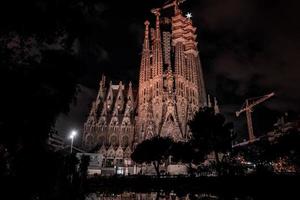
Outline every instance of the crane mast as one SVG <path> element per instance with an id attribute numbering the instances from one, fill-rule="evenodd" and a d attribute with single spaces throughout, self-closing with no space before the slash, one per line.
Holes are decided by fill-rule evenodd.
<path id="1" fill-rule="evenodd" d="M 261 97 L 252 98 L 248 99 L 246 99 L 245 103 L 245 107 L 240 110 L 236 112 L 236 116 L 238 117 L 241 113 L 246 112 L 247 124 L 249 140 L 251 142 L 255 140 L 255 135 L 254 135 L 252 119 L 251 112 L 252 112 L 254 107 L 259 104 L 265 101 L 275 95 L 275 93 L 273 92 L 271 93 Z"/>

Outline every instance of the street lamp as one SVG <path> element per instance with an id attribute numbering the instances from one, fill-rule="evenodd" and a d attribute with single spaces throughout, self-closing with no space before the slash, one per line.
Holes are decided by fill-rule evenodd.
<path id="1" fill-rule="evenodd" d="M 73 143 L 74 137 L 76 137 L 77 133 L 77 132 L 78 131 L 75 130 L 71 131 L 71 133 L 69 137 L 71 140 L 71 144 L 70 153 L 72 153 Z"/>

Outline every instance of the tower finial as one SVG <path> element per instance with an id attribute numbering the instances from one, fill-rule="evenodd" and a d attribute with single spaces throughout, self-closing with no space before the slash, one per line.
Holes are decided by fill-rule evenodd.
<path id="1" fill-rule="evenodd" d="M 144 44 L 144 48 L 147 49 L 149 48 L 149 27 L 150 23 L 147 19 L 144 23 L 145 25 L 145 33 Z"/>
<path id="2" fill-rule="evenodd" d="M 156 17 L 156 39 L 160 39 L 160 9 L 158 8 L 154 9 L 151 10 L 151 11 Z"/>
<path id="3" fill-rule="evenodd" d="M 210 96 L 208 93 L 208 107 L 211 108 L 212 106 Z"/>
<path id="4" fill-rule="evenodd" d="M 220 111 L 216 97 L 214 97 L 214 108 L 215 114 L 221 113 L 220 112 Z"/>

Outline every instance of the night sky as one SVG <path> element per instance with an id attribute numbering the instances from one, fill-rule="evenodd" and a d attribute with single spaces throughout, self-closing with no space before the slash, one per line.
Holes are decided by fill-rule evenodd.
<path id="1" fill-rule="evenodd" d="M 198 46 L 200 53 L 207 93 L 217 97 L 221 106 L 221 111 L 231 120 L 237 120 L 233 115 L 242 105 L 246 98 L 260 96 L 273 91 L 277 93 L 275 97 L 258 106 L 253 115 L 257 134 L 266 130 L 274 123 L 278 114 L 291 110 L 300 112 L 300 78 L 300 41 L 299 12 L 300 4 L 299 0 L 187 0 L 182 6 L 183 13 L 192 12 L 194 25 L 198 28 Z M 25 57 L 33 57 L 38 60 L 43 49 L 65 49 L 66 43 L 71 44 L 73 53 L 79 60 L 82 71 L 79 83 L 80 91 L 77 96 L 76 103 L 72 104 L 69 114 L 61 114 L 57 122 L 56 127 L 61 135 L 65 135 L 72 128 L 81 129 L 89 111 L 89 106 L 94 99 L 100 78 L 103 73 L 110 79 L 116 81 L 121 80 L 126 83 L 131 80 L 136 88 L 138 75 L 144 28 L 144 22 L 147 18 L 153 23 L 154 18 L 149 10 L 164 4 L 164 0 L 115 1 L 85 0 L 65 0 L 13 1 L 0 5 L 0 22 L 4 31 L 1 31 L 1 41 L 5 41 L 6 45 L 15 50 L 16 58 L 21 60 Z M 235 124 L 239 131 L 245 129 L 245 117 L 243 114 Z M 26 51 L 18 49 L 20 41 L 24 41 L 28 43 Z M 42 34 L 52 35 L 52 39 L 47 41 L 39 40 Z"/>

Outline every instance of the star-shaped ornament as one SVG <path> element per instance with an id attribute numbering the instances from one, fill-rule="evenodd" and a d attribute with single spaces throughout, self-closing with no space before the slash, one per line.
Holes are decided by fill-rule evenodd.
<path id="1" fill-rule="evenodd" d="M 192 18 L 192 14 L 191 13 L 187 13 L 186 16 L 186 18 L 190 20 Z"/>

